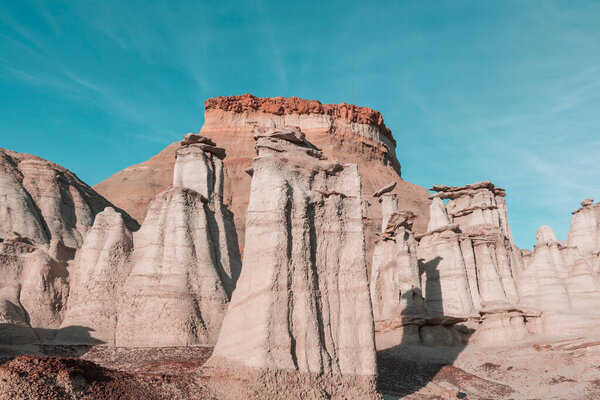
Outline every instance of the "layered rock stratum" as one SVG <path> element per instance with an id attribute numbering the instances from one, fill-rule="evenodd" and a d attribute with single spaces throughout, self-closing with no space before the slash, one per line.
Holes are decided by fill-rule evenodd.
<path id="1" fill-rule="evenodd" d="M 65 316 L 61 324 L 63 328 L 57 335 L 56 342 L 71 344 L 95 344 L 102 343 L 114 346 L 117 320 L 123 284 L 129 272 L 130 255 L 133 248 L 133 236 L 125 224 L 122 215 L 118 213 L 111 207 L 107 207 L 104 211 L 97 215 L 92 228 L 86 236 L 82 246 L 78 252 L 71 271 L 70 289 Z M 88 327 L 89 331 L 85 332 L 69 329 L 72 326 Z"/>
<path id="2" fill-rule="evenodd" d="M 200 134 L 210 138 L 226 150 L 228 156 L 224 161 L 227 176 L 224 189 L 225 202 L 234 214 L 240 242 L 243 248 L 246 211 L 249 199 L 251 177 L 244 171 L 251 166 L 251 159 L 256 156 L 253 135 L 255 128 L 267 129 L 285 126 L 296 126 L 305 134 L 307 139 L 322 150 L 323 154 L 331 160 L 357 164 L 362 181 L 363 210 L 369 264 L 371 259 L 372 245 L 381 219 L 381 207 L 372 194 L 383 185 L 393 181 L 398 184 L 395 189 L 401 209 L 412 211 L 416 216 L 414 227 L 416 233 L 424 232 L 427 222 L 428 193 L 426 189 L 402 180 L 400 173 L 400 164 L 395 156 L 396 143 L 379 112 L 367 108 L 346 104 L 322 104 L 315 100 L 310 101 L 293 97 L 260 98 L 247 94 L 239 96 L 219 97 L 206 100 L 204 122 Z M 94 189 L 120 207 L 124 209 L 141 222 L 146 214 L 149 205 L 156 195 L 171 185 L 174 162 L 174 154 L 179 144 L 173 143 L 148 161 L 127 168 L 95 186 Z"/>
<path id="3" fill-rule="evenodd" d="M 52 240 L 61 241 L 66 247 L 79 248 L 85 235 L 93 224 L 94 216 L 112 204 L 93 190 L 70 171 L 56 164 L 30 154 L 18 153 L 0 148 L 0 221 L 0 237 L 14 234 L 40 244 L 48 244 Z M 136 230 L 140 225 L 125 213 L 125 222 L 130 229 Z"/>
<path id="4" fill-rule="evenodd" d="M 459 187 L 435 186 L 431 189 L 435 192 L 430 210 L 431 216 L 427 233 L 420 235 L 418 252 L 425 275 L 425 296 L 430 309 L 444 314 L 462 316 L 469 316 L 484 309 L 486 304 L 498 303 L 515 304 L 519 302 L 515 279 L 523 264 L 520 252 L 514 245 L 509 225 L 504 190 L 496 187 L 489 181 Z M 446 205 L 441 200 L 448 200 Z"/>
<path id="5" fill-rule="evenodd" d="M 61 326 L 67 305 L 71 269 L 68 263 L 74 258 L 76 250 L 82 246 L 84 238 L 93 225 L 96 215 L 112 204 L 98 194 L 70 171 L 56 164 L 32 155 L 0 149 L 0 310 L 0 321 L 5 327 L 5 334 L 0 335 L 0 343 L 38 343 L 52 340 Z M 140 225 L 120 209 L 119 216 L 130 229 L 137 229 Z M 86 335 L 90 328 L 74 325 L 70 330 L 80 331 L 82 335 Z"/>
<path id="6" fill-rule="evenodd" d="M 374 395 L 376 370 L 373 319 L 368 283 L 361 209 L 360 177 L 356 165 L 327 160 L 315 146 L 308 142 L 298 128 L 280 127 L 264 131 L 258 127 L 254 135 L 258 156 L 252 160 L 252 183 L 247 215 L 246 244 L 242 271 L 209 365 L 241 377 L 248 373 L 258 375 L 257 380 L 264 386 L 258 393 L 252 385 L 245 394 L 250 397 L 288 398 L 340 396 L 365 398 Z M 298 384 L 286 384 L 291 379 Z"/>
<path id="7" fill-rule="evenodd" d="M 116 331 L 116 342 L 117 346 L 154 347 L 171 346 L 214 345 L 236 281 L 240 273 L 241 263 L 233 217 L 223 204 L 223 165 L 224 151 L 208 138 L 192 134 L 185 137 L 177 151 L 173 179 L 173 187 L 157 195 L 152 203 L 140 230 L 136 234 L 131 269 L 123 285 L 123 290 Z M 151 321 L 161 321 L 157 326 Z"/>

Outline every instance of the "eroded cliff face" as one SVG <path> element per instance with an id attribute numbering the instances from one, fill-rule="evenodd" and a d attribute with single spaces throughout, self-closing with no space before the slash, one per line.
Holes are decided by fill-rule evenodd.
<path id="1" fill-rule="evenodd" d="M 374 395 L 374 379 L 376 374 L 373 317 L 368 285 L 361 208 L 361 182 L 356 165 L 327 160 L 317 148 L 307 141 L 298 128 L 279 127 L 267 130 L 257 129 L 255 135 L 258 156 L 252 160 L 252 184 L 247 216 L 246 243 L 242 272 L 224 321 L 220 336 L 209 364 L 219 370 L 234 376 L 259 376 L 247 389 L 247 396 L 259 398 L 294 398 L 305 395 L 311 398 L 328 398 L 333 395 L 367 398 Z"/>
<path id="2" fill-rule="evenodd" d="M 402 180 L 400 176 L 400 165 L 395 155 L 396 144 L 380 113 L 371 109 L 346 104 L 334 105 L 324 105 L 318 102 L 294 98 L 258 98 L 248 94 L 239 96 L 219 97 L 205 101 L 205 122 L 200 133 L 218 142 L 227 151 L 227 157 L 224 161 L 227 175 L 224 184 L 225 202 L 234 214 L 240 242 L 243 248 L 245 220 L 250 190 L 250 177 L 244 172 L 251 164 L 252 158 L 256 155 L 253 136 L 255 128 L 265 129 L 286 126 L 298 126 L 312 144 L 322 149 L 323 154 L 331 160 L 357 164 L 362 180 L 363 211 L 369 264 L 376 232 L 380 229 L 381 207 L 371 193 L 391 180 L 397 183 L 395 190 L 400 208 L 414 212 L 416 216 L 414 227 L 416 233 L 424 232 L 428 218 L 428 193 L 426 189 Z M 127 168 L 94 187 L 100 193 L 141 221 L 145 215 L 148 205 L 156 194 L 170 186 L 174 162 L 174 153 L 177 145 L 173 144 L 154 157 L 144 163 Z"/>
<path id="3" fill-rule="evenodd" d="M 222 202 L 224 150 L 209 139 L 198 135 L 187 135 L 177 151 L 173 179 L 173 187 L 159 194 L 152 203 L 142 226 L 135 236 L 131 270 L 124 283 L 116 331 L 116 346 L 154 347 L 202 345 L 213 345 L 216 341 L 229 300 L 240 272 L 241 264 L 233 218 Z"/>
<path id="4" fill-rule="evenodd" d="M 65 313 L 69 289 L 69 276 L 72 272 L 69 263 L 74 257 L 76 250 L 83 244 L 84 238 L 94 222 L 96 215 L 111 204 L 76 177 L 73 173 L 58 165 L 31 155 L 0 149 L 0 311 L 0 323 L 8 333 L 0 336 L 0 343 L 18 343 L 47 342 L 53 339 L 60 327 Z M 119 211 L 125 223 L 132 229 L 138 229 L 138 223 L 123 212 Z"/>
<path id="5" fill-rule="evenodd" d="M 0 238 L 14 233 L 35 243 L 46 244 L 53 240 L 61 241 L 66 247 L 79 248 L 83 242 L 83 238 L 93 224 L 95 215 L 113 205 L 80 180 L 71 172 L 56 164 L 30 154 L 18 153 L 0 148 L 0 221 Z M 130 229 L 136 230 L 140 225 L 123 212 L 126 222 Z"/>
<path id="6" fill-rule="evenodd" d="M 379 391 L 398 395 L 442 361 L 470 371 L 435 369 L 430 381 L 442 380 L 441 389 L 427 383 L 422 393 L 449 397 L 448 386 L 479 397 L 504 398 L 515 393 L 500 381 L 519 387 L 523 398 L 538 397 L 542 389 L 531 391 L 530 377 L 539 375 L 539 382 L 568 390 L 597 392 L 598 330 L 600 323 L 600 205 L 587 198 L 574 213 L 568 239 L 560 243 L 548 225 L 538 229 L 535 249 L 521 251 L 513 245 L 504 191 L 487 181 L 459 187 L 433 186 L 431 199 L 415 195 L 416 208 L 406 207 L 415 191 L 399 178 L 399 166 L 391 150 L 395 145 L 378 112 L 349 105 L 324 105 L 293 98 L 260 99 L 248 95 L 207 100 L 206 136 L 190 134 L 145 164 L 123 171 L 115 176 L 132 181 L 118 190 L 146 217 L 139 232 L 135 222 L 60 166 L 29 155 L 0 150 L 0 346 L 0 356 L 13 357 L 15 348 L 72 352 L 102 343 L 91 351 L 99 362 L 142 371 L 141 383 L 149 370 L 171 395 L 176 374 L 191 381 L 176 388 L 181 397 L 248 398 L 376 398 L 375 380 L 379 366 Z M 30 359 L 1 366 L 0 393 L 11 396 L 27 382 L 28 388 L 38 384 L 24 370 L 45 376 L 43 369 L 55 361 Z M 236 220 L 245 222 L 245 257 L 242 271 L 234 218 L 227 204 L 237 208 Z M 75 393 L 82 383 L 61 370 L 62 383 Z M 367 280 L 368 249 L 373 250 L 370 286 Z M 219 147 L 208 135 L 224 139 L 225 147 Z M 427 219 L 419 217 L 418 210 L 429 206 Z M 558 368 L 567 378 L 547 373 Z M 216 343 L 211 361 L 202 366 Z M 194 384 L 202 395 L 188 391 Z M 147 195 L 153 198 L 146 213 Z M 523 383 L 523 371 L 531 372 Z"/>

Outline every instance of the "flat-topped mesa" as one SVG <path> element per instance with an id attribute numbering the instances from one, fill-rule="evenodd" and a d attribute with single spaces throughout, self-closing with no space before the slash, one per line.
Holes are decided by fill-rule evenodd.
<path id="1" fill-rule="evenodd" d="M 221 369 L 233 382 L 227 388 L 239 384 L 246 385 L 246 398 L 367 398 L 374 397 L 376 372 L 372 306 L 369 296 L 361 206 L 360 179 L 356 165 L 326 161 L 297 128 L 280 127 L 272 130 L 257 131 L 255 137 L 258 156 L 254 158 L 250 198 L 247 214 L 246 241 L 242 271 L 225 318 L 213 355 L 207 364 L 207 370 Z"/>
<path id="2" fill-rule="evenodd" d="M 294 97 L 286 98 L 282 97 L 266 98 L 261 98 L 248 94 L 236 96 L 221 96 L 206 100 L 205 105 L 205 110 L 218 109 L 226 111 L 232 111 L 237 113 L 258 111 L 277 115 L 296 114 L 304 115 L 309 114 L 317 114 L 330 116 L 334 119 L 341 119 L 351 123 L 357 123 L 371 125 L 379 128 L 382 133 L 396 145 L 391 132 L 384 122 L 381 113 L 366 107 L 361 107 L 346 103 L 338 104 L 323 104 L 317 100 L 307 100 Z"/>
<path id="3" fill-rule="evenodd" d="M 392 166 L 400 174 L 400 165 L 395 155 L 396 143 L 389 128 L 384 124 L 381 113 L 366 107 L 360 107 L 346 103 L 338 104 L 323 104 L 316 100 L 306 100 L 294 97 L 259 98 L 250 94 L 244 95 L 212 98 L 205 101 L 206 115 L 206 130 L 210 132 L 210 120 L 224 118 L 212 114 L 220 114 L 227 113 L 236 115 L 237 124 L 253 124 L 266 128 L 286 125 L 291 126 L 298 126 L 303 130 L 315 131 L 325 129 L 329 132 L 329 138 L 323 138 L 332 144 L 351 148 L 361 152 L 368 158 L 372 157 Z"/>
<path id="4" fill-rule="evenodd" d="M 136 234 L 131 270 L 123 286 L 122 308 L 119 313 L 115 340 L 117 346 L 157 347 L 195 345 L 214 345 L 232 292 L 242 267 L 233 217 L 223 203 L 223 171 L 222 154 L 210 139 L 192 134 L 187 135 L 177 151 L 172 188 L 158 194 L 152 203 L 142 226 Z M 153 321 L 162 321 L 157 326 Z"/>

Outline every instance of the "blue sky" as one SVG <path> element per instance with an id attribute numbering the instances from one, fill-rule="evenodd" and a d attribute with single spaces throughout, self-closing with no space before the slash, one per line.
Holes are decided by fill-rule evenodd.
<path id="1" fill-rule="evenodd" d="M 566 238 L 572 212 L 585 197 L 600 198 L 600 1 L 459 1 L 323 2 L 261 1 L 257 2 L 41 1 L 4 0 L 0 9 L 0 147 L 38 155 L 71 169 L 92 186 L 131 164 L 142 162 L 185 133 L 199 130 L 203 123 L 203 101 L 211 96 L 250 93 L 260 96 L 296 96 L 331 103 L 347 102 L 380 110 L 397 141 L 404 179 L 428 187 L 434 184 L 460 185 L 487 179 L 507 189 L 510 221 L 518 246 L 532 247 L 538 225 L 552 225 L 560 239 Z"/>

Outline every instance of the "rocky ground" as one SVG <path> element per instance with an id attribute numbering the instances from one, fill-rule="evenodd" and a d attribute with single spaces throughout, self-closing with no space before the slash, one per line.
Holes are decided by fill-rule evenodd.
<path id="1" fill-rule="evenodd" d="M 565 340 L 532 341 L 511 346 L 485 347 L 473 346 L 451 347 L 398 346 L 378 351 L 379 379 L 379 390 L 389 399 L 432 399 L 443 398 L 532 400 L 537 399 L 600 399 L 600 344 L 593 340 L 573 337 Z"/>
<path id="2" fill-rule="evenodd" d="M 567 399 L 590 400 L 600 398 L 600 341 L 573 337 L 559 341 L 553 340 L 524 343 L 515 346 L 489 347 L 468 346 L 444 347 L 429 347 L 417 345 L 397 346 L 378 350 L 378 390 L 385 399 L 513 399 L 517 400 L 552 399 Z M 20 399 L 217 399 L 200 367 L 207 361 L 213 349 L 209 347 L 125 348 L 70 346 L 40 346 L 19 348 L 13 347 L 0 348 L 0 398 Z"/>

